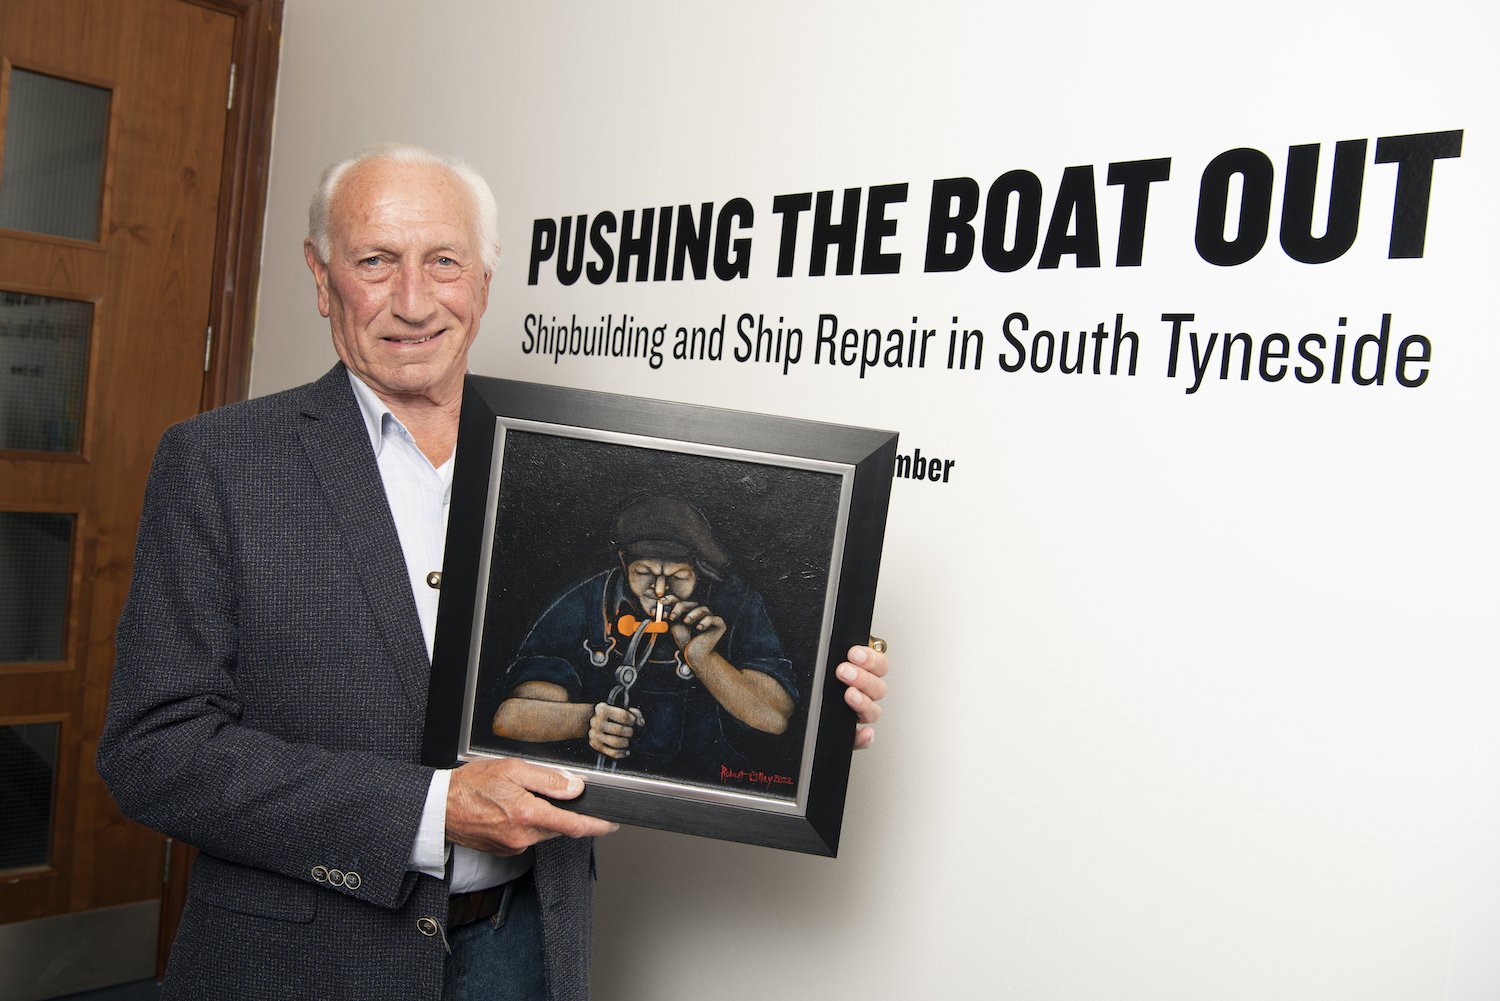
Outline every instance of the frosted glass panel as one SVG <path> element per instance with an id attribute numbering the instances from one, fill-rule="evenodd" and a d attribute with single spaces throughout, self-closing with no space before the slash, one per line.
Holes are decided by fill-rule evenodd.
<path id="1" fill-rule="evenodd" d="M 103 88 L 15 68 L 11 72 L 4 142 L 4 159 L 0 166 L 0 227 L 91 241 L 98 239 L 110 92 Z"/>
<path id="2" fill-rule="evenodd" d="M 60 661 L 64 659 L 67 601 L 75 516 L 70 514 L 0 511 L 0 663 L 20 663 Z"/>
<path id="3" fill-rule="evenodd" d="M 0 449 L 75 453 L 80 449 L 92 309 L 92 303 L 0 291 Z"/>
<path id="4" fill-rule="evenodd" d="M 0 726 L 0 819 L 0 869 L 46 865 L 48 861 L 53 801 L 54 779 L 57 763 L 59 726 L 56 722 Z"/>

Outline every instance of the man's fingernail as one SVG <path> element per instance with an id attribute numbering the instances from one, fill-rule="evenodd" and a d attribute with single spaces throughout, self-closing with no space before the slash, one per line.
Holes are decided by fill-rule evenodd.
<path id="1" fill-rule="evenodd" d="M 869 655 L 863 646 L 856 646 L 850 652 L 849 659 L 857 663 L 863 664 Z"/>
<path id="2" fill-rule="evenodd" d="M 837 674 L 839 678 L 847 683 L 852 683 L 857 676 L 856 670 L 851 666 L 847 664 L 842 664 L 837 670 Z"/>

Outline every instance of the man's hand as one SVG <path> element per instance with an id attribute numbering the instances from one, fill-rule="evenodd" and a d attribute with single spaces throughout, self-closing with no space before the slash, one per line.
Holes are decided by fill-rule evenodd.
<path id="1" fill-rule="evenodd" d="M 686 599 L 673 600 L 670 595 L 663 603 L 666 609 L 666 617 L 671 623 L 672 636 L 690 667 L 696 670 L 716 648 L 727 627 L 723 618 L 716 615 L 708 606 Z"/>
<path id="2" fill-rule="evenodd" d="M 561 835 L 572 837 L 602 836 L 618 829 L 618 825 L 559 808 L 542 798 L 570 800 L 583 793 L 583 780 L 550 768 L 515 759 L 471 761 L 453 770 L 447 798 L 446 837 L 454 843 L 496 855 L 515 855 L 539 842 Z"/>
<path id="3" fill-rule="evenodd" d="M 589 727 L 588 738 L 590 746 L 598 752 L 616 760 L 628 757 L 630 742 L 636 727 L 645 726 L 644 716 L 638 708 L 625 709 L 601 702 L 595 705 Z"/>
<path id="4" fill-rule="evenodd" d="M 881 717 L 880 701 L 887 693 L 886 675 L 889 667 L 886 655 L 867 646 L 855 646 L 849 650 L 846 661 L 835 670 L 838 678 L 849 686 L 845 692 L 845 701 L 855 712 L 861 725 L 856 731 L 854 745 L 856 749 L 867 748 L 874 740 L 873 724 Z"/>

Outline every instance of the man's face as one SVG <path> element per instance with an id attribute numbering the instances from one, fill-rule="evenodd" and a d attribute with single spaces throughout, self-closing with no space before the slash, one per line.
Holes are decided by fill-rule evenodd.
<path id="1" fill-rule="evenodd" d="M 487 304 L 490 276 L 485 270 L 475 224 L 472 198 L 463 183 L 444 168 L 376 160 L 354 166 L 342 181 L 329 209 L 330 256 L 326 264 L 318 261 L 311 244 L 304 249 L 315 279 L 320 313 L 329 319 L 338 357 L 388 403 L 419 398 L 433 402 L 451 402 L 461 396 L 468 352 Z"/>
<path id="2" fill-rule="evenodd" d="M 696 584 L 696 574 L 691 563 L 657 559 L 648 557 L 629 561 L 625 564 L 628 587 L 638 600 L 643 611 L 654 618 L 658 601 L 670 595 L 679 600 L 687 600 L 692 594 Z"/>

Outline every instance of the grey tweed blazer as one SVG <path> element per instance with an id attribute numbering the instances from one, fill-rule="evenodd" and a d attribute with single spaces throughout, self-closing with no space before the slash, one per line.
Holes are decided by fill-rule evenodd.
<path id="1" fill-rule="evenodd" d="M 200 848 L 163 992 L 163 999 L 355 1001 L 440 998 L 445 936 L 424 934 L 445 921 L 446 883 L 405 869 L 432 772 L 419 764 L 429 665 L 401 550 L 368 437 L 342 364 L 314 384 L 207 413 L 169 429 L 159 447 L 149 481 L 129 596 L 117 634 L 117 659 L 98 768 L 127 816 Z M 554 1001 L 587 999 L 593 842 L 558 839 L 538 846 L 535 873 L 542 908 L 549 993 Z"/>

